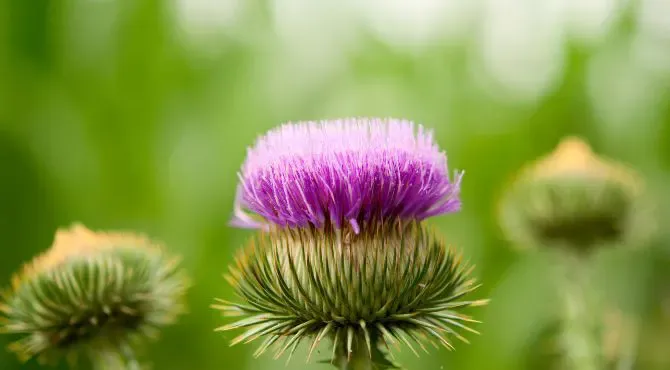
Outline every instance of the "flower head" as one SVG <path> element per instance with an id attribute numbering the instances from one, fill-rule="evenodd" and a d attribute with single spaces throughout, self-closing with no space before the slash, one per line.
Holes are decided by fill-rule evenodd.
<path id="1" fill-rule="evenodd" d="M 474 320 L 461 312 L 468 307 L 485 304 L 487 300 L 473 300 L 466 298 L 478 285 L 468 276 L 471 269 L 461 262 L 461 257 L 438 239 L 420 223 L 397 221 L 389 224 L 379 223 L 356 234 L 349 228 L 341 232 L 335 230 L 310 228 L 296 229 L 276 229 L 262 234 L 239 255 L 227 278 L 245 303 L 221 302 L 214 306 L 228 316 L 245 316 L 240 320 L 218 329 L 223 331 L 245 328 L 244 332 L 233 340 L 232 344 L 250 342 L 262 336 L 266 337 L 255 355 L 260 355 L 274 344 L 277 358 L 287 351 L 291 354 L 303 338 L 312 337 L 311 350 L 315 349 L 324 337 L 333 339 L 334 361 L 340 361 L 350 355 L 372 357 L 382 369 L 384 362 L 380 344 L 404 343 L 414 351 L 413 342 L 424 348 L 424 340 L 437 342 L 452 349 L 452 337 L 468 342 L 460 333 L 465 331 L 476 332 L 469 326 Z"/>
<path id="2" fill-rule="evenodd" d="M 261 137 L 250 150 L 241 171 L 233 223 L 245 227 L 262 227 L 260 234 L 239 256 L 228 277 L 242 302 L 236 303 L 222 301 L 214 307 L 228 316 L 246 316 L 218 330 L 246 329 L 232 343 L 248 342 L 265 337 L 256 354 L 260 355 L 273 346 L 277 348 L 276 358 L 286 351 L 292 353 L 303 339 L 312 338 L 311 351 L 315 349 L 324 337 L 333 341 L 332 363 L 341 368 L 388 368 L 394 366 L 386 357 L 382 344 L 402 342 L 411 348 L 415 341 L 422 349 L 425 338 L 451 348 L 452 337 L 467 341 L 460 332 L 472 330 L 468 324 L 474 321 L 460 311 L 464 308 L 484 304 L 485 300 L 464 299 L 477 286 L 459 257 L 420 222 L 428 217 L 457 211 L 460 207 L 459 197 L 461 173 L 450 179 L 445 155 L 433 141 L 431 132 L 409 121 L 389 119 L 345 119 L 339 120 L 286 124 Z M 259 215 L 261 219 L 254 219 L 246 210 Z"/>
<path id="3" fill-rule="evenodd" d="M 241 170 L 233 225 L 245 227 L 258 227 L 264 225 L 246 213 L 245 209 L 261 216 L 266 222 L 285 227 L 323 226 L 331 223 L 336 229 L 350 224 L 356 233 L 360 232 L 360 225 L 372 220 L 421 220 L 431 216 L 457 211 L 460 207 L 459 190 L 461 174 L 457 174 L 454 181 L 450 181 L 445 154 L 434 143 L 431 132 L 409 121 L 390 119 L 344 119 L 330 121 L 289 123 L 269 132 L 258 140 L 248 151 L 248 156 Z"/>
<path id="4" fill-rule="evenodd" d="M 54 243 L 49 250 L 24 266 L 21 272 L 14 276 L 11 288 L 0 302 L 0 332 L 24 336 L 9 347 L 24 360 L 36 356 L 42 361 L 54 361 L 64 354 L 74 355 L 84 349 L 99 365 L 119 368 L 119 358 L 130 357 L 133 345 L 143 336 L 154 337 L 160 327 L 172 323 L 183 310 L 182 300 L 187 285 L 184 276 L 178 269 L 178 260 L 167 256 L 160 246 L 143 236 L 126 233 L 97 233 L 77 224 L 70 228 L 58 230 Z"/>
<path id="5" fill-rule="evenodd" d="M 570 136 L 563 140 L 553 153 L 536 161 L 524 169 L 511 185 L 501 202 L 500 222 L 511 240 L 523 245 L 559 245 L 586 252 L 597 245 L 627 243 L 646 233 L 645 229 L 640 199 L 642 184 L 636 173 L 624 165 L 598 157 L 584 141 Z"/>

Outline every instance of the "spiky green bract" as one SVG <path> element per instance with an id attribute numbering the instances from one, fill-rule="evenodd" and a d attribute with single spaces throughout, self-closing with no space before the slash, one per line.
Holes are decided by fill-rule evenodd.
<path id="1" fill-rule="evenodd" d="M 594 154 L 586 143 L 576 138 L 567 138 L 561 142 L 553 153 L 525 167 L 506 190 L 500 204 L 500 223 L 504 232 L 513 243 L 522 246 L 558 247 L 569 252 L 584 255 L 604 245 L 639 245 L 652 233 L 650 213 L 642 191 L 642 182 L 633 170 L 618 163 L 603 159 Z"/>
<path id="2" fill-rule="evenodd" d="M 588 252 L 595 246 L 607 244 L 627 244 L 635 235 L 637 219 L 637 206 L 633 197 L 625 188 L 614 182 L 603 180 L 575 177 L 540 179 L 526 183 L 519 183 L 506 196 L 502 205 L 502 223 L 512 238 L 525 245 L 558 246 L 569 248 L 581 252 Z"/>
<path id="3" fill-rule="evenodd" d="M 133 244 L 142 239 L 126 238 L 111 238 L 113 245 L 76 249 L 70 252 L 48 253 L 39 257 L 20 274 L 15 277 L 12 290 L 6 293 L 0 307 L 2 319 L 2 332 L 22 336 L 9 347 L 24 361 L 36 356 L 42 363 L 55 363 L 64 356 L 75 363 L 79 354 L 88 355 L 96 368 L 111 369 L 140 369 L 134 358 L 133 351 L 141 339 L 156 337 L 160 328 L 173 322 L 183 310 L 182 300 L 187 284 L 184 276 L 178 268 L 178 260 L 168 256 L 159 248 Z M 104 238 L 85 240 L 100 244 L 108 240 Z"/>
<path id="4" fill-rule="evenodd" d="M 257 357 L 274 345 L 277 358 L 287 351 L 292 354 L 301 341 L 310 338 L 310 355 L 323 338 L 329 337 L 334 340 L 333 362 L 341 361 L 341 354 L 372 357 L 381 367 L 390 366 L 382 351 L 390 344 L 403 343 L 416 353 L 413 343 L 425 350 L 424 342 L 439 343 L 451 350 L 453 337 L 468 342 L 459 332 L 465 331 L 476 332 L 468 326 L 473 320 L 461 312 L 464 308 L 485 304 L 486 300 L 468 300 L 467 295 L 477 288 L 460 256 L 417 222 L 397 222 L 388 224 L 374 223 L 364 226 L 360 235 L 347 228 L 339 230 L 331 228 L 277 229 L 261 234 L 238 256 L 227 277 L 241 299 L 239 303 L 222 302 L 214 306 L 228 316 L 246 316 L 240 320 L 217 329 L 221 331 L 244 328 L 244 332 L 233 340 L 231 344 L 247 343 L 264 336 L 263 342 L 256 352 Z"/>

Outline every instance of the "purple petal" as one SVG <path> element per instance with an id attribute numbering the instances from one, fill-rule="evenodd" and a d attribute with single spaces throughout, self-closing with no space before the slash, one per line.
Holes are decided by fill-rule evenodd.
<path id="1" fill-rule="evenodd" d="M 433 132 L 406 120 L 353 118 L 348 119 L 313 122 L 286 123 L 259 138 L 254 146 L 248 150 L 248 156 L 241 170 L 233 224 L 242 227 L 263 227 L 267 225 L 252 218 L 245 209 L 262 217 L 269 223 L 287 227 L 324 226 L 327 222 L 338 229 L 348 224 L 357 233 L 369 220 L 418 219 L 459 211 L 460 207 L 460 184 L 462 173 L 456 175 L 453 183 L 449 176 L 446 156 L 433 141 Z"/>

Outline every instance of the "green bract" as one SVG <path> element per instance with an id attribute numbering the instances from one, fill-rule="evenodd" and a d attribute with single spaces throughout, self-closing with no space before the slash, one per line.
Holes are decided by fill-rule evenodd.
<path id="1" fill-rule="evenodd" d="M 558 245 L 581 250 L 589 250 L 591 246 L 613 243 L 625 243 L 632 238 L 638 210 L 633 195 L 624 187 L 612 181 L 585 177 L 569 177 L 550 179 L 539 179 L 531 182 L 521 183 L 508 193 L 502 205 L 502 224 L 506 226 L 510 233 L 523 244 L 544 245 Z"/>
<path id="2" fill-rule="evenodd" d="M 159 327 L 172 323 L 183 310 L 182 300 L 186 287 L 185 278 L 178 269 L 178 261 L 165 255 L 161 249 L 150 245 L 137 245 L 142 239 L 131 237 L 96 237 L 91 233 L 83 237 L 79 234 L 73 241 L 82 243 L 80 247 L 53 249 L 37 259 L 15 278 L 12 291 L 6 293 L 0 309 L 3 332 L 23 336 L 9 347 L 24 360 L 36 356 L 43 362 L 54 362 L 64 355 L 73 360 L 83 351 L 90 356 L 97 367 L 115 369 L 137 366 L 131 351 L 141 337 L 156 337 Z"/>
<path id="3" fill-rule="evenodd" d="M 287 351 L 292 354 L 302 340 L 311 337 L 310 354 L 325 336 L 333 340 L 333 362 L 339 362 L 360 354 L 371 357 L 380 368 L 391 367 L 378 344 L 405 343 L 415 353 L 414 342 L 424 349 L 423 341 L 438 343 L 452 349 L 452 337 L 467 341 L 459 332 L 466 331 L 476 332 L 467 325 L 473 321 L 461 312 L 464 308 L 484 304 L 485 300 L 469 300 L 465 297 L 477 287 L 468 276 L 470 271 L 461 261 L 461 257 L 417 222 L 395 222 L 390 224 L 374 223 L 362 228 L 363 232 L 357 234 L 349 229 L 315 228 L 277 229 L 261 234 L 238 256 L 227 277 L 241 299 L 239 303 L 223 301 L 215 307 L 228 316 L 245 316 L 240 320 L 218 329 L 223 331 L 244 328 L 244 332 L 233 340 L 231 344 L 246 343 L 265 337 L 255 355 L 260 355 L 274 345 L 277 358 Z"/>
<path id="4" fill-rule="evenodd" d="M 649 211 L 640 191 L 641 185 L 636 173 L 622 165 L 597 157 L 584 142 L 574 138 L 569 138 L 560 143 L 556 151 L 525 168 L 505 192 L 500 204 L 500 224 L 511 241 L 520 246 L 539 246 L 560 247 L 580 254 L 592 251 L 600 245 L 638 245 L 650 232 Z"/>

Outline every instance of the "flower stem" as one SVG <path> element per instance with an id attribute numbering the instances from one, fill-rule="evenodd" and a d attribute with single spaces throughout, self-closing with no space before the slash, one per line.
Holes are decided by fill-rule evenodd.
<path id="1" fill-rule="evenodd" d="M 563 329 L 562 344 L 566 356 L 567 368 L 577 370 L 602 370 L 602 364 L 600 344 L 598 340 L 595 324 L 598 320 L 591 314 L 595 308 L 591 299 L 588 265 L 587 261 L 580 258 L 566 260 L 560 282 L 563 304 Z"/>
<path id="2" fill-rule="evenodd" d="M 357 338 L 352 342 L 352 351 L 350 354 L 347 349 L 347 344 L 344 340 L 335 345 L 337 346 L 334 361 L 334 365 L 338 367 L 341 370 L 372 370 L 374 364 L 371 355 L 365 345 Z"/>
<path id="3" fill-rule="evenodd" d="M 345 338 L 340 338 L 337 334 L 335 337 L 336 342 L 334 356 L 332 364 L 341 370 L 376 370 L 399 369 L 398 365 L 396 364 L 387 357 L 391 354 L 381 350 L 381 346 L 384 341 L 381 334 L 374 330 L 366 332 L 370 335 L 365 335 L 365 331 L 359 335 L 349 335 Z"/>
<path id="4" fill-rule="evenodd" d="M 140 366 L 139 363 L 136 358 L 134 350 L 126 343 L 125 343 L 121 345 L 121 350 L 124 358 L 126 362 L 126 366 L 127 370 L 140 370 Z"/>
<path id="5" fill-rule="evenodd" d="M 99 349 L 93 354 L 92 359 L 93 369 L 98 370 L 141 370 L 141 364 L 136 360 L 135 352 L 128 343 L 123 343 L 112 349 Z"/>
<path id="6" fill-rule="evenodd" d="M 619 370 L 631 370 L 635 368 L 636 352 L 639 338 L 638 327 L 635 320 L 630 320 L 632 321 L 625 326 L 628 330 L 624 333 L 627 334 L 622 338 L 623 342 L 620 350 L 619 357 L 616 369 Z"/>

